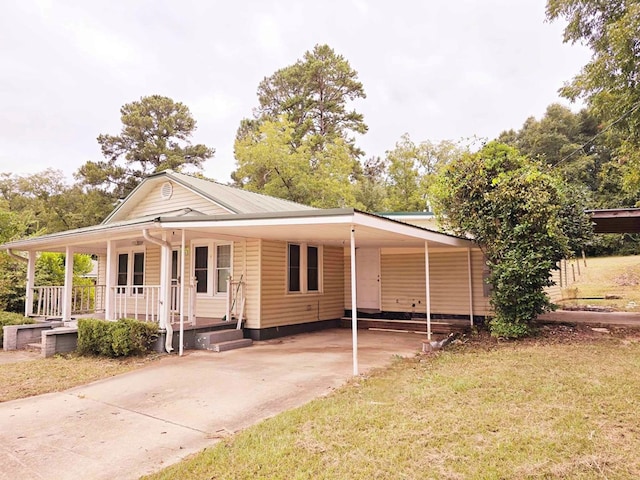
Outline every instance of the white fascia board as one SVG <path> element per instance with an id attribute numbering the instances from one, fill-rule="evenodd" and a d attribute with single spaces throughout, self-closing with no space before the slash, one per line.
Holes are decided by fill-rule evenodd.
<path id="1" fill-rule="evenodd" d="M 204 221 L 200 220 L 190 221 L 170 222 L 162 222 L 156 226 L 167 229 L 209 228 L 248 227 L 287 226 L 294 226 L 317 225 L 329 224 L 333 225 L 340 224 L 351 224 L 354 220 L 354 214 L 344 214 L 346 215 L 326 216 L 294 217 L 266 218 L 239 219 Z"/>
<path id="2" fill-rule="evenodd" d="M 370 215 L 356 212 L 354 216 L 354 224 L 387 231 L 424 240 L 452 246 L 459 247 L 473 247 L 474 245 L 472 241 L 435 232 L 418 227 L 396 222 L 380 217 L 380 218 Z"/>

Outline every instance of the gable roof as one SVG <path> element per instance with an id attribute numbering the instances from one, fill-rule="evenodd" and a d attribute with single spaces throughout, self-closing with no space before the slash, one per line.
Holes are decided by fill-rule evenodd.
<path id="1" fill-rule="evenodd" d="M 241 189 L 209 180 L 171 171 L 166 170 L 151 175 L 144 179 L 107 217 L 102 223 L 104 224 L 123 219 L 120 214 L 124 212 L 131 206 L 136 204 L 155 186 L 165 181 L 172 181 L 234 214 L 274 213 L 279 212 L 302 211 L 316 210 L 313 207 L 274 197 Z"/>

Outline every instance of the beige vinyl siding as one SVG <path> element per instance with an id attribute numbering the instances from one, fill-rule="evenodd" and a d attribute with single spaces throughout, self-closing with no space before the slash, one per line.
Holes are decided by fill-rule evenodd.
<path id="1" fill-rule="evenodd" d="M 381 255 L 381 310 L 392 312 L 426 312 L 426 281 L 424 252 L 398 253 L 387 253 L 383 251 Z M 468 255 L 466 249 L 449 249 L 430 252 L 430 279 L 431 313 L 436 314 L 469 315 L 469 288 Z M 488 300 L 483 294 L 483 258 L 480 250 L 472 250 L 472 275 L 473 315 L 488 315 L 490 311 Z M 345 296 L 344 309 L 351 309 L 350 274 L 350 264 L 348 250 L 344 258 L 344 284 Z"/>
<path id="2" fill-rule="evenodd" d="M 161 195 L 162 183 L 154 187 L 148 195 L 128 212 L 125 219 L 133 219 L 148 215 L 159 214 L 175 210 L 186 208 L 190 208 L 209 215 L 226 214 L 230 212 L 209 199 L 203 197 L 174 182 L 170 182 L 173 186 L 173 192 L 170 199 L 163 199 Z"/>
<path id="3" fill-rule="evenodd" d="M 106 290 L 100 287 L 106 286 L 106 255 L 99 255 L 97 259 L 98 263 L 97 275 L 96 282 L 97 290 L 96 288 L 95 301 L 96 309 L 100 310 L 104 310 L 106 305 L 105 304 L 106 300 L 105 295 Z"/>
<path id="4" fill-rule="evenodd" d="M 261 258 L 261 317 L 260 328 L 266 328 L 340 318 L 344 314 L 343 259 L 343 249 L 339 247 L 333 247 L 323 246 L 322 251 L 322 293 L 287 293 L 287 242 L 262 241 Z"/>
<path id="5" fill-rule="evenodd" d="M 161 247 L 153 244 L 147 244 L 145 251 L 145 272 L 144 281 L 145 285 L 156 286 L 160 286 L 160 255 Z"/>
<path id="6" fill-rule="evenodd" d="M 242 248 L 246 249 L 242 258 L 239 255 L 234 257 L 234 264 L 236 269 L 239 265 L 246 266 L 246 272 L 244 277 L 245 285 L 245 295 L 246 301 L 245 308 L 246 328 L 260 328 L 260 252 L 261 240 L 247 240 Z"/>

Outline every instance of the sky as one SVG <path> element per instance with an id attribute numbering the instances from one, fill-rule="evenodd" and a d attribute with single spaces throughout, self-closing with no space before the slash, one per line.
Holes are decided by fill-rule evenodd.
<path id="1" fill-rule="evenodd" d="M 558 96 L 558 89 L 580 71 L 591 55 L 585 47 L 562 44 L 563 24 L 545 22 L 545 0 L 326 0 L 309 2 L 301 0 L 91 0 L 2 0 L 0 19 L 0 173 L 31 174 L 50 168 L 61 169 L 71 183 L 73 173 L 88 160 L 103 160 L 96 138 L 100 133 L 116 135 L 121 131 L 120 106 L 155 93 L 186 104 L 198 124 L 191 141 L 215 148 L 216 156 L 204 163 L 204 175 L 226 183 L 235 167 L 233 144 L 241 119 L 251 117 L 260 80 L 291 64 L 317 44 L 328 44 L 355 69 L 368 97 L 350 104 L 363 115 L 369 131 L 355 140 L 368 156 L 384 156 L 406 132 L 414 142 L 464 139 L 475 136 L 492 140 L 503 130 L 520 128 L 528 116 L 540 117 L 551 102 L 569 103 Z"/>

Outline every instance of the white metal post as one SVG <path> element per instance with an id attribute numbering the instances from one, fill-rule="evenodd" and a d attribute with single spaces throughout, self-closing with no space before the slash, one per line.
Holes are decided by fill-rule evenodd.
<path id="1" fill-rule="evenodd" d="M 429 242 L 425 241 L 425 275 L 426 297 L 426 305 L 427 327 L 427 337 L 430 341 L 432 336 L 431 325 L 431 306 L 430 283 L 430 275 L 429 256 L 428 243 Z"/>
<path id="2" fill-rule="evenodd" d="M 73 279 L 73 249 L 67 246 L 65 252 L 65 281 L 63 293 L 62 318 L 63 321 L 70 321 L 71 319 Z"/>
<path id="3" fill-rule="evenodd" d="M 116 274 L 116 267 L 115 242 L 112 240 L 107 240 L 106 274 L 105 283 L 106 283 L 105 290 L 105 320 L 115 320 L 114 315 L 114 289 Z"/>
<path id="4" fill-rule="evenodd" d="M 179 281 L 180 287 L 180 294 L 179 292 L 180 302 L 179 312 L 180 318 L 179 348 L 179 355 L 182 356 L 183 355 L 184 327 L 184 298 L 185 290 L 184 286 L 185 272 L 185 231 L 186 230 L 182 229 L 181 241 L 180 258 L 180 277 Z"/>
<path id="5" fill-rule="evenodd" d="M 35 275 L 36 255 L 36 251 L 29 251 L 28 254 L 27 275 L 26 284 L 25 311 L 25 316 L 28 317 L 33 315 L 34 290 L 35 284 Z"/>
<path id="6" fill-rule="evenodd" d="M 356 277 L 356 260 L 355 253 L 356 255 L 355 240 L 355 227 L 351 226 L 350 243 L 350 251 L 351 273 L 351 284 L 352 330 L 353 369 L 353 375 L 356 376 L 359 374 L 358 363 L 358 349 L 357 326 L 357 301 L 356 294 L 357 290 Z"/>
<path id="7" fill-rule="evenodd" d="M 473 295 L 472 272 L 472 257 L 471 248 L 468 246 L 467 251 L 468 268 L 469 294 L 469 306 L 470 324 L 473 328 L 474 323 L 473 304 Z"/>

